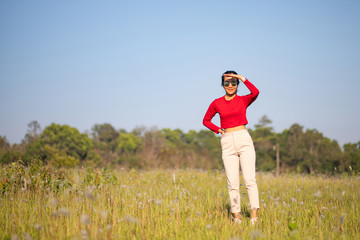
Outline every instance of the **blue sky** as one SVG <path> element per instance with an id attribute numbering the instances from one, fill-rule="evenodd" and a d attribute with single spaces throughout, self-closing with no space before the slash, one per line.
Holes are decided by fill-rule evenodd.
<path id="1" fill-rule="evenodd" d="M 336 139 L 341 144 L 360 141 L 360 102 L 358 93 L 360 89 L 360 5 L 359 1 L 193 1 L 0 1 L 0 135 L 5 136 L 12 143 L 19 143 L 26 133 L 28 123 L 36 119 L 43 129 L 51 123 L 67 124 L 83 132 L 90 131 L 93 124 L 110 123 L 117 129 L 123 128 L 129 131 L 138 126 L 179 129 L 184 131 L 205 129 L 202 119 L 211 101 L 223 95 L 224 91 L 220 86 L 220 75 L 227 70 L 234 70 L 248 78 L 260 91 L 260 96 L 248 109 L 249 128 L 253 128 L 263 115 L 267 115 L 273 122 L 274 131 L 280 132 L 297 122 L 306 129 L 316 129 L 331 139 Z M 246 88 L 241 84 L 239 94 L 248 94 Z M 219 122 L 217 115 L 214 123 Z"/>

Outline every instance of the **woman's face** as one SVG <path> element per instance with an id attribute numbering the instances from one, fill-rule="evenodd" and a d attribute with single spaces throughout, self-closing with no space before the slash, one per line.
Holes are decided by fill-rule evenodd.
<path id="1" fill-rule="evenodd" d="M 232 95 L 236 93 L 237 89 L 237 79 L 230 77 L 224 77 L 224 87 L 227 94 L 228 95 Z"/>

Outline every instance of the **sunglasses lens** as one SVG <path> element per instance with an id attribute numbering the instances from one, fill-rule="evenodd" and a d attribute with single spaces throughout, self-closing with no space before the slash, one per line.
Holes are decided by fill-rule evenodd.
<path id="1" fill-rule="evenodd" d="M 232 86 L 237 86 L 237 80 L 230 80 L 232 81 L 226 80 L 228 81 L 224 81 L 224 86 L 228 87 L 229 85 L 230 87 L 230 83 Z"/>

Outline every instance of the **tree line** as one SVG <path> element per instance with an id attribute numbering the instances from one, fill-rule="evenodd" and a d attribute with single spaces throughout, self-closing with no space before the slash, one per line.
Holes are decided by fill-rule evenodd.
<path id="1" fill-rule="evenodd" d="M 208 130 L 202 130 L 198 131 L 192 130 L 185 132 L 179 129 L 138 127 L 129 132 L 123 129 L 116 130 L 110 123 L 95 124 L 89 133 L 80 133 L 77 129 L 67 125 L 62 125 L 53 123 L 42 130 L 38 122 L 34 121 L 28 124 L 28 131 L 20 144 L 10 144 L 5 137 L 0 137 L 0 164 L 8 164 L 14 162 L 20 162 L 26 165 L 34 161 L 39 161 L 43 164 L 47 164 L 56 167 L 72 167 L 81 165 L 104 166 L 119 166 L 127 168 L 147 169 L 160 168 L 186 168 L 223 169 L 221 154 L 220 137 Z M 257 169 L 261 171 L 273 171 L 277 168 L 278 172 L 317 173 L 340 173 L 347 172 L 356 173 L 360 171 L 360 143 L 347 143 L 341 148 L 336 140 L 329 139 L 315 129 L 304 129 L 300 124 L 294 124 L 289 128 L 280 133 L 275 133 L 267 116 L 263 116 L 253 129 L 248 129 L 253 139 L 256 151 L 257 161 Z M 276 163 L 278 159 L 278 168 Z"/>

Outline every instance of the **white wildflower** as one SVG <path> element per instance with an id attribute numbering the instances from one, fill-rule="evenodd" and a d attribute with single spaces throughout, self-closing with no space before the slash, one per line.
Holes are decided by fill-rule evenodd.
<path id="1" fill-rule="evenodd" d="M 101 213 L 100 214 L 101 218 L 105 220 L 106 218 L 107 220 L 107 211 L 103 210 L 99 212 Z"/>
<path id="2" fill-rule="evenodd" d="M 340 224 L 343 224 L 345 219 L 346 215 L 345 213 L 342 213 L 342 216 L 340 218 Z"/>
<path id="3" fill-rule="evenodd" d="M 256 230 L 252 232 L 251 233 L 251 239 L 264 238 L 265 236 L 261 231 L 257 230 Z"/>
<path id="4" fill-rule="evenodd" d="M 41 225 L 37 223 L 34 225 L 34 228 L 37 230 L 41 230 Z"/>
<path id="5" fill-rule="evenodd" d="M 59 201 L 55 198 L 51 198 L 49 201 L 50 206 L 55 207 L 57 206 L 58 202 Z"/>
<path id="6" fill-rule="evenodd" d="M 83 213 L 80 217 L 80 222 L 83 226 L 84 225 L 90 224 L 90 217 L 88 215 L 84 214 Z"/>
<path id="7" fill-rule="evenodd" d="M 320 198 L 322 195 L 321 191 L 317 191 L 314 195 L 315 197 Z"/>
<path id="8" fill-rule="evenodd" d="M 130 223 L 138 224 L 139 222 L 137 218 L 136 220 L 136 218 L 129 215 L 128 214 L 125 218 L 126 221 Z"/>
<path id="9" fill-rule="evenodd" d="M 88 238 L 88 234 L 87 230 L 83 229 L 81 231 L 82 239 L 86 240 L 90 238 Z"/>
<path id="10" fill-rule="evenodd" d="M 19 240 L 19 237 L 15 234 L 11 236 L 11 240 Z"/>
<path id="11" fill-rule="evenodd" d="M 61 208 L 59 209 L 58 210 L 58 214 L 64 216 L 69 216 L 69 211 L 65 208 Z"/>
<path id="12" fill-rule="evenodd" d="M 27 240 L 32 240 L 32 238 L 28 233 L 24 232 L 23 235 L 24 233 L 24 239 Z"/>
<path id="13" fill-rule="evenodd" d="M 89 199 L 93 200 L 95 197 L 95 196 L 91 190 L 89 189 L 88 189 L 84 192 L 84 196 Z"/>

